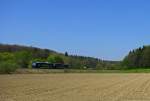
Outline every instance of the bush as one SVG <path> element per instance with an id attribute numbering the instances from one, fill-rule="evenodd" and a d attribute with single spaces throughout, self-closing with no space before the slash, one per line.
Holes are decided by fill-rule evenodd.
<path id="1" fill-rule="evenodd" d="M 47 58 L 48 62 L 53 63 L 64 63 L 64 61 L 62 57 L 60 56 L 55 55 L 51 55 Z"/>
<path id="2" fill-rule="evenodd" d="M 19 66 L 15 63 L 8 61 L 3 62 L 5 61 L 1 62 L 0 63 L 0 72 L 1 74 L 6 73 L 10 74 L 11 73 L 15 71 L 18 67 Z"/>
<path id="3" fill-rule="evenodd" d="M 19 51 L 21 52 L 16 52 L 15 55 L 15 63 L 16 63 L 22 68 L 28 68 L 28 66 L 31 60 L 32 60 L 32 56 L 31 52 L 25 51 Z"/>

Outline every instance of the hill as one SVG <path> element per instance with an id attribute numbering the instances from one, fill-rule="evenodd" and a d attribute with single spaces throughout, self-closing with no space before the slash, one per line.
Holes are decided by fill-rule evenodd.
<path id="1" fill-rule="evenodd" d="M 13 63 L 15 63 L 20 66 L 17 66 L 21 68 L 26 68 L 31 67 L 31 62 L 36 61 L 45 62 L 43 61 L 55 62 L 59 62 L 67 64 L 69 64 L 71 69 L 83 69 L 87 68 L 96 69 L 118 69 L 117 65 L 121 62 L 115 61 L 110 61 L 102 60 L 97 58 L 89 57 L 85 56 L 71 55 L 66 52 L 67 53 L 61 53 L 48 49 L 43 49 L 35 47 L 30 46 L 14 45 L 4 44 L 0 44 L 0 62 L 11 60 L 12 61 L 13 59 Z"/>

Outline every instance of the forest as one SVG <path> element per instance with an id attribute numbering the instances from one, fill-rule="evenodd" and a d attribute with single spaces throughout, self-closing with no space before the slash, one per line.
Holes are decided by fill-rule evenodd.
<path id="1" fill-rule="evenodd" d="M 91 57 L 81 56 L 76 55 L 72 55 L 67 52 L 63 53 L 61 53 L 48 49 L 43 49 L 35 47 L 29 46 L 16 45 L 0 44 L 0 73 L 10 73 L 14 71 L 19 68 L 32 68 L 31 64 L 34 62 L 42 62 L 59 63 L 68 64 L 70 69 L 85 69 L 104 70 L 118 70 L 125 69 L 144 68 L 149 68 L 150 66 L 150 46 L 144 46 L 141 48 L 135 49 L 129 52 L 129 54 L 121 61 L 109 61 Z"/>
<path id="2" fill-rule="evenodd" d="M 134 68 L 132 69 L 137 68 L 150 68 L 150 46 L 145 46 L 141 47 L 137 49 L 135 49 L 129 52 L 129 53 L 124 59 L 122 63 L 124 65 L 128 68 L 130 69 Z"/>

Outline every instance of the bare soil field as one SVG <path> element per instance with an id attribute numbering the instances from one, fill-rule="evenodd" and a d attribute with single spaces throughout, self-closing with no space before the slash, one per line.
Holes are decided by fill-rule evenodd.
<path id="1" fill-rule="evenodd" d="M 142 73 L 138 74 L 135 73 L 131 74 L 112 73 L 98 74 L 85 73 L 83 74 L 77 73 L 72 74 L 74 73 L 65 74 L 61 73 L 63 74 L 20 74 L 4 75 L 0 75 L 0 101 L 150 101 L 150 74 L 146 74 Z"/>

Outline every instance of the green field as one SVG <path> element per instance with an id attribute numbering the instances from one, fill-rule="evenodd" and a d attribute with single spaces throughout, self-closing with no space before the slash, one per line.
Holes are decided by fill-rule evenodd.
<path id="1" fill-rule="evenodd" d="M 135 69 L 121 70 L 86 70 L 72 69 L 19 69 L 15 72 L 13 73 L 20 74 L 40 74 L 55 73 L 150 73 L 150 69 Z"/>

